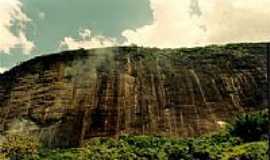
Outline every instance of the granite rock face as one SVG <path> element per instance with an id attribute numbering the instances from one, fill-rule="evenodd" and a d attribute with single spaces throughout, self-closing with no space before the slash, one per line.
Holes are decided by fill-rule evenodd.
<path id="1" fill-rule="evenodd" d="M 116 137 L 122 134 L 151 134 L 175 137 L 183 137 L 199 135 L 213 131 L 220 127 L 223 121 L 229 120 L 239 113 L 262 109 L 266 107 L 266 44 L 233 44 L 224 46 L 211 46 L 203 48 L 181 49 L 165 49 L 130 47 L 122 47 L 88 50 L 83 49 L 38 57 L 23 63 L 0 76 L 0 134 L 4 135 L 10 132 L 28 132 L 32 134 L 37 134 L 49 147 L 64 147 L 80 145 L 84 140 L 94 137 L 107 136 Z"/>

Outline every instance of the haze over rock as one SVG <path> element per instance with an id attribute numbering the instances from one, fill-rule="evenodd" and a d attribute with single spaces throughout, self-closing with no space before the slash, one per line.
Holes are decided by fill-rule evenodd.
<path id="1" fill-rule="evenodd" d="M 117 47 L 87 50 L 82 49 L 37 57 L 22 64 L 0 75 L 0 134 L 4 135 L 13 132 L 27 132 L 38 135 L 48 146 L 55 147 L 79 146 L 84 140 L 94 137 L 107 136 L 116 137 L 122 134 L 152 134 L 173 137 L 185 137 L 199 135 L 213 131 L 222 126 L 223 122 L 242 112 L 247 112 L 266 108 L 266 44 L 258 43 L 256 44 L 233 44 L 222 46 L 211 46 L 199 48 L 165 49 L 133 47 Z"/>

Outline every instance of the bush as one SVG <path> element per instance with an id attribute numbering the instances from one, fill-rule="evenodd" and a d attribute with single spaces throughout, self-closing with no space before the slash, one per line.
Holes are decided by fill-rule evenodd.
<path id="1" fill-rule="evenodd" d="M 86 155 L 83 154 L 80 149 L 57 149 L 53 150 L 40 152 L 38 156 L 37 156 L 35 160 L 66 160 L 84 160 L 86 156 Z"/>
<path id="2" fill-rule="evenodd" d="M 4 153 L 0 153 L 0 160 L 8 160 L 6 155 Z"/>
<path id="3" fill-rule="evenodd" d="M 160 156 L 160 159 L 177 160 L 183 159 L 184 160 L 191 160 L 191 154 L 189 154 L 189 146 L 181 144 L 165 144 L 163 148 L 161 153 L 165 153 L 164 156 Z"/>
<path id="4" fill-rule="evenodd" d="M 230 131 L 231 135 L 240 137 L 241 138 L 246 142 L 257 141 L 263 138 L 263 137 L 267 137 L 269 129 L 269 123 L 268 110 L 264 110 L 264 111 L 257 112 L 249 114 L 244 114 L 236 117 L 236 118 L 232 124 L 232 126 L 230 129 Z"/>
<path id="5" fill-rule="evenodd" d="M 232 137 L 230 134 L 225 131 L 221 131 L 223 132 L 214 133 L 216 134 L 204 136 L 192 139 L 190 142 L 190 152 L 192 155 L 194 160 L 195 159 L 203 160 L 205 159 L 209 160 L 210 159 L 221 159 L 222 155 L 222 154 L 226 148 L 231 148 L 241 143 L 241 141 L 240 139 L 236 137 Z"/>
<path id="6" fill-rule="evenodd" d="M 39 141 L 35 138 L 30 136 L 20 135 L 13 134 L 11 135 L 7 135 L 5 138 L 3 143 L 1 144 L 0 145 L 0 154 L 5 155 L 6 158 L 15 159 L 21 159 L 25 158 L 30 159 L 35 159 L 36 155 L 37 156 L 40 145 Z"/>
<path id="7" fill-rule="evenodd" d="M 250 158 L 244 160 L 265 160 L 267 147 L 266 145 L 266 141 L 242 144 L 239 138 L 230 136 L 228 133 L 219 133 L 214 135 L 204 136 L 191 139 L 171 139 L 162 137 L 148 136 L 125 136 L 117 140 L 109 138 L 98 138 L 92 139 L 86 144 L 80 148 L 72 149 L 63 149 L 40 153 L 37 160 L 57 160 L 61 159 L 72 160 L 83 160 L 87 159 L 92 160 L 100 159 L 105 160 L 111 160 L 115 159 L 120 160 L 188 160 L 236 160 L 236 159 L 240 160 L 246 158 Z"/>
<path id="8" fill-rule="evenodd" d="M 268 145 L 267 141 L 263 141 L 261 142 L 254 142 L 236 146 L 227 150 L 227 151 L 223 153 L 222 160 L 268 160 L 268 155 L 267 153 L 268 149 Z"/>

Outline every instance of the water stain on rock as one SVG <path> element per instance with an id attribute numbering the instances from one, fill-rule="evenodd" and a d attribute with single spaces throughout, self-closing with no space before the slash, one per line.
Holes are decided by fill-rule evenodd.
<path id="1" fill-rule="evenodd" d="M 117 137 L 122 134 L 152 134 L 173 137 L 185 137 L 199 135 L 213 131 L 220 127 L 220 123 L 230 119 L 237 114 L 261 109 L 266 107 L 266 57 L 265 44 L 234 44 L 222 46 L 211 46 L 200 48 L 166 49 L 131 47 L 121 47 L 87 50 L 82 49 L 38 57 L 23 63 L 0 76 L 0 134 L 8 133 L 11 125 L 19 119 L 31 126 L 27 127 L 36 134 L 50 147 L 61 147 L 78 146 L 86 139 L 101 136 Z"/>

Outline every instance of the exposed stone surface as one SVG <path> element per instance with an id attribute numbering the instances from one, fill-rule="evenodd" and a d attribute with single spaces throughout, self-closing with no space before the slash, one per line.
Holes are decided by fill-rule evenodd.
<path id="1" fill-rule="evenodd" d="M 182 137 L 198 135 L 215 130 L 222 121 L 228 120 L 235 115 L 244 112 L 266 108 L 266 53 L 265 44 L 236 44 L 219 47 L 213 46 L 204 48 L 184 49 L 169 49 L 163 50 L 146 48 L 130 47 L 108 48 L 104 49 L 71 51 L 39 57 L 23 63 L 0 76 L 0 134 L 8 132 L 10 128 L 14 128 L 14 123 L 21 119 L 22 126 L 35 133 L 50 146 L 71 146 L 78 145 L 86 139 L 98 136 L 111 136 L 116 137 L 122 134 L 152 134 L 176 137 Z"/>

